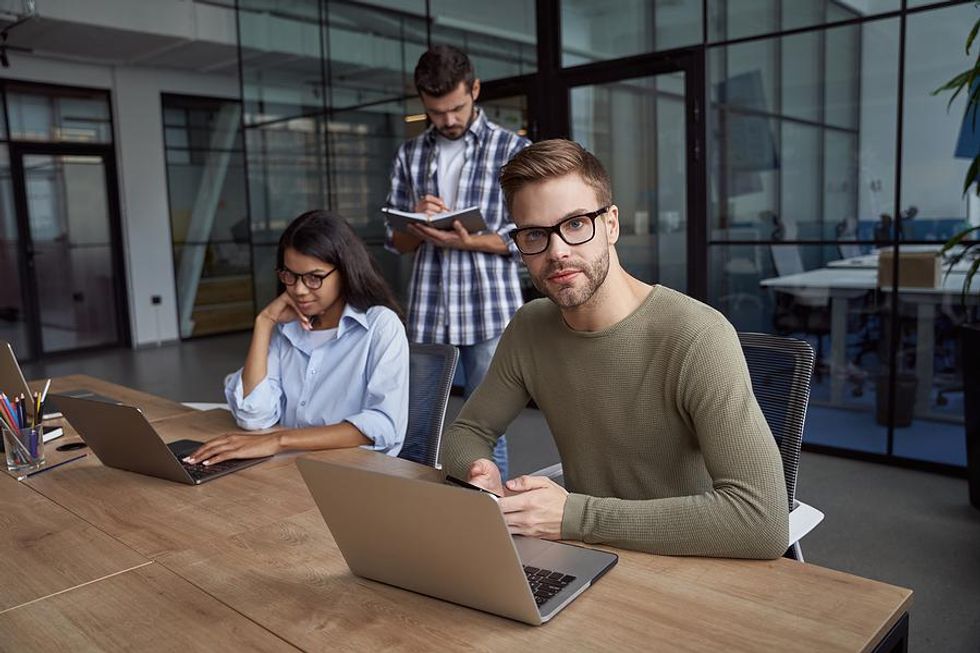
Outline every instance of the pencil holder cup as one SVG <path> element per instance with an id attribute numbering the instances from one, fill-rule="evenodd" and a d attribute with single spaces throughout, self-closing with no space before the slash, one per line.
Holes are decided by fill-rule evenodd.
<path id="1" fill-rule="evenodd" d="M 29 427 L 18 429 L 12 429 L 4 422 L 0 428 L 2 434 L 3 446 L 8 470 L 13 472 L 32 471 L 43 465 L 45 461 L 43 449 L 43 430 L 41 426 Z"/>

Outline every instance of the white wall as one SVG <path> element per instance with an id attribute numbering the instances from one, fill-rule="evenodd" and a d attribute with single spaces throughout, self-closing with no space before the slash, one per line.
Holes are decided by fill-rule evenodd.
<path id="1" fill-rule="evenodd" d="M 158 69 L 83 64 L 10 54 L 11 67 L 3 71 L 4 76 L 11 79 L 106 89 L 111 92 L 122 226 L 127 294 L 132 340 L 135 347 L 178 339 L 178 327 L 162 124 L 161 93 L 171 92 L 215 97 L 238 98 L 238 79 Z M 150 301 L 153 296 L 161 297 L 161 304 L 155 307 Z"/>

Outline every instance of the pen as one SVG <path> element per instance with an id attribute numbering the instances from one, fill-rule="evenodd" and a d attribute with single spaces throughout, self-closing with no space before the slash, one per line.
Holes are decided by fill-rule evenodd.
<path id="1" fill-rule="evenodd" d="M 17 477 L 17 480 L 24 480 L 24 479 L 50 470 L 85 457 L 89 454 L 83 453 L 71 458 L 70 458 L 55 464 L 40 468 L 25 475 Z"/>

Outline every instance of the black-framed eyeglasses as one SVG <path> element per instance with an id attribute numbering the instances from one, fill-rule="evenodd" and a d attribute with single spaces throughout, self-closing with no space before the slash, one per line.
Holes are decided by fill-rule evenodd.
<path id="1" fill-rule="evenodd" d="M 573 246 L 583 244 L 590 241 L 595 236 L 595 220 L 610 210 L 611 204 L 591 212 L 571 216 L 550 227 L 529 227 L 514 229 L 509 233 L 521 254 L 530 255 L 542 253 L 549 247 L 551 234 L 556 234 L 566 243 Z"/>
<path id="2" fill-rule="evenodd" d="M 322 285 L 324 280 L 337 270 L 337 267 L 324 274 L 311 273 L 299 274 L 294 272 L 285 267 L 277 268 L 277 274 L 280 281 L 287 286 L 292 286 L 296 284 L 298 280 L 302 280 L 305 287 L 310 290 L 318 290 Z"/>

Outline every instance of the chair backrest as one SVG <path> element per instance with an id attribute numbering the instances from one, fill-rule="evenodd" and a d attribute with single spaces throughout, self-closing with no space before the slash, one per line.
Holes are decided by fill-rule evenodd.
<path id="1" fill-rule="evenodd" d="M 812 347 L 806 342 L 798 339 L 759 333 L 738 333 L 750 375 L 755 396 L 776 441 L 782 458 L 790 511 L 795 507 L 795 493 L 805 418 L 815 357 Z"/>
<path id="2" fill-rule="evenodd" d="M 787 245 L 781 244 L 770 244 L 770 251 L 772 260 L 777 276 L 786 276 L 801 273 L 805 271 L 798 245 L 792 244 Z"/>
<path id="3" fill-rule="evenodd" d="M 409 411 L 406 438 L 398 457 L 433 467 L 437 467 L 443 425 L 454 373 L 459 353 L 457 347 L 446 344 L 426 344 L 410 343 L 409 380 Z"/>

